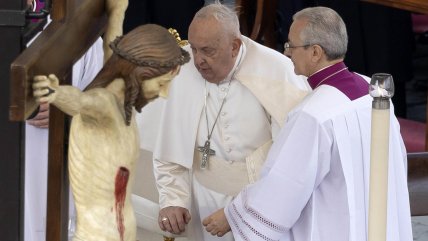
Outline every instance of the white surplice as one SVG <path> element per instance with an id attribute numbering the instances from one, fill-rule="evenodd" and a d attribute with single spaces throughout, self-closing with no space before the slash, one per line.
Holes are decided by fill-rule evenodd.
<path id="1" fill-rule="evenodd" d="M 47 182 L 48 158 L 48 129 L 42 129 L 26 124 L 25 160 L 25 198 L 24 241 L 45 241 L 46 229 Z M 102 40 L 100 37 L 93 45 L 73 66 L 72 85 L 80 89 L 84 89 L 94 78 L 103 65 L 103 57 Z M 70 213 L 73 214 L 73 202 L 70 202 Z"/>
<path id="2" fill-rule="evenodd" d="M 368 232 L 369 179 L 370 171 L 371 97 L 367 95 L 353 101 L 349 100 L 342 92 L 331 86 L 323 85 L 308 96 L 290 113 L 287 121 L 271 148 L 259 181 L 246 187 L 224 210 L 236 240 L 339 241 L 358 241 L 367 240 Z M 391 107 L 388 182 L 387 241 L 412 241 L 409 199 L 407 184 L 407 162 L 406 153 L 400 133 L 398 122 Z"/>
<path id="3" fill-rule="evenodd" d="M 256 43 L 243 36 L 243 42 L 234 67 L 226 78 L 217 85 L 206 82 L 196 69 L 192 60 L 181 68 L 180 73 L 172 82 L 161 120 L 160 134 L 155 148 L 154 159 L 154 169 L 158 187 L 160 200 L 160 207 L 175 206 L 187 207 L 191 212 L 192 218 L 191 228 L 195 232 L 189 233 L 189 240 L 233 240 L 232 234 L 219 238 L 211 235 L 203 230 L 201 220 L 212 212 L 223 207 L 232 200 L 232 196 L 210 190 L 197 181 L 190 172 L 193 164 L 195 147 L 203 145 L 218 114 L 220 115 L 211 139 L 211 148 L 216 151 L 216 156 L 230 163 L 245 161 L 245 157 L 267 141 L 271 140 L 285 119 L 286 113 L 300 101 L 309 88 L 304 76 L 299 77 L 294 74 L 294 68 L 290 60 L 280 53 Z M 204 109 L 204 93 L 207 93 L 208 127 Z M 226 95 L 226 100 L 220 112 L 220 107 Z M 185 47 L 190 52 L 191 48 Z"/>

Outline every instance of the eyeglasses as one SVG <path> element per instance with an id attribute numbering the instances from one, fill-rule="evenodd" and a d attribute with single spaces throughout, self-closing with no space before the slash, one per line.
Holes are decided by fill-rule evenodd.
<path id="1" fill-rule="evenodd" d="M 298 46 L 293 46 L 289 44 L 291 43 L 287 42 L 284 44 L 284 50 L 285 52 L 289 52 L 291 49 L 301 47 L 305 48 L 311 46 L 310 44 Z"/>

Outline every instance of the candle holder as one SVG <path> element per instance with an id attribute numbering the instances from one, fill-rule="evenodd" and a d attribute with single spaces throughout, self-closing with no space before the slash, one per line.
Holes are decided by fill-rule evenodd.
<path id="1" fill-rule="evenodd" d="M 369 94 L 374 98 L 372 107 L 376 109 L 389 109 L 390 107 L 390 98 L 392 98 L 394 94 L 395 90 L 394 84 L 393 80 L 392 75 L 385 73 L 377 73 L 372 76 L 370 83 L 369 90 Z"/>

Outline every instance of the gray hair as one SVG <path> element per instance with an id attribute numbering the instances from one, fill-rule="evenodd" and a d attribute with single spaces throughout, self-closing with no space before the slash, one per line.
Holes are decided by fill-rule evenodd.
<path id="1" fill-rule="evenodd" d="M 293 15 L 293 20 L 306 20 L 307 24 L 300 34 L 300 37 L 305 45 L 311 45 L 316 44 L 321 46 L 325 52 L 328 60 L 334 60 L 344 58 L 347 50 L 348 38 L 345 24 L 341 17 L 333 10 L 326 7 L 313 7 L 309 8 L 306 8 Z"/>
<path id="2" fill-rule="evenodd" d="M 237 14 L 237 12 L 227 5 L 223 4 L 218 0 L 203 7 L 195 14 L 194 19 L 199 18 L 206 18 L 213 17 L 225 28 L 225 33 L 237 38 L 241 37 L 239 21 Z"/>

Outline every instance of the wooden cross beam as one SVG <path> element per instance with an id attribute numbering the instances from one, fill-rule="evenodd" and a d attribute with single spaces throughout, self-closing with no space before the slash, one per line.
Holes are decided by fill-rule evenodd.
<path id="1" fill-rule="evenodd" d="M 52 0 L 52 9 L 51 16 L 53 20 L 49 25 L 39 36 L 11 65 L 11 98 L 8 118 L 12 121 L 25 121 L 38 106 L 32 96 L 32 80 L 35 75 L 55 73 L 61 81 L 61 84 L 70 84 L 72 65 L 79 59 L 104 31 L 107 21 L 104 0 Z M 48 157 L 48 187 L 46 231 L 46 241 L 52 241 L 67 240 L 68 202 L 68 181 L 66 159 L 65 133 L 68 128 L 65 122 L 65 115 L 51 105 L 50 116 L 49 146 Z"/>
<path id="2" fill-rule="evenodd" d="M 70 75 L 71 66 L 78 60 L 103 32 L 107 19 L 104 13 L 104 0 L 69 0 L 67 6 L 72 12 L 65 16 L 54 18 L 56 10 L 62 11 L 62 4 L 54 5 L 58 2 L 66 4 L 65 0 L 54 0 L 52 14 L 53 20 L 49 25 L 29 47 L 12 63 L 11 68 L 12 94 L 10 108 L 10 120 L 15 121 L 23 121 L 35 110 L 37 106 L 32 95 L 31 83 L 34 75 L 53 73 L 63 80 Z"/>
<path id="3" fill-rule="evenodd" d="M 428 14 L 428 2 L 425 0 L 361 0 L 363 1 L 382 5 L 396 8 L 405 10 L 424 14 Z"/>

